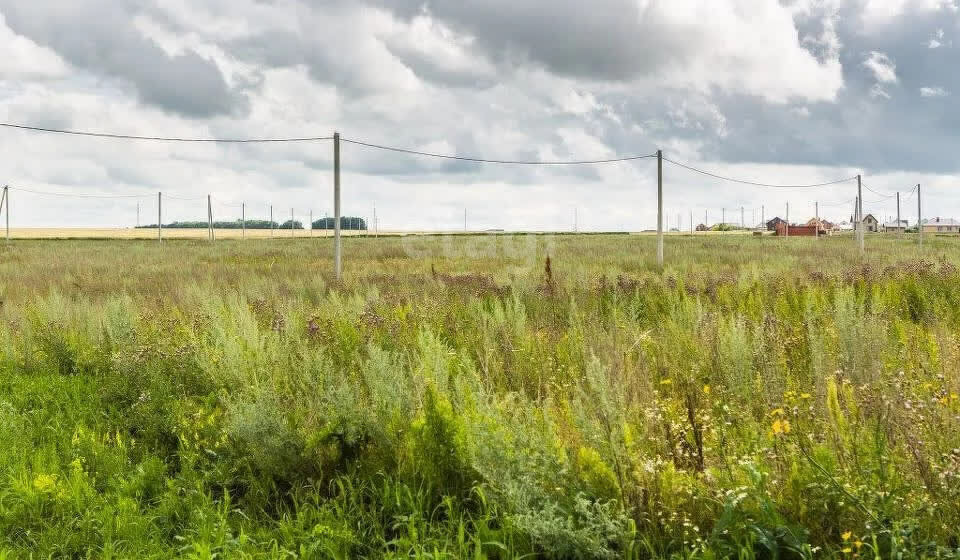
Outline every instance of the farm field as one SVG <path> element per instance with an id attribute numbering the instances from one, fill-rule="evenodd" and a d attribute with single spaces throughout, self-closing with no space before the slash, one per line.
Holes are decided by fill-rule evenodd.
<path id="1" fill-rule="evenodd" d="M 639 235 L 497 236 L 346 238 L 343 283 L 333 281 L 331 242 L 169 240 L 18 240 L 0 244 L 0 558 L 728 558 L 940 558 L 960 555 L 960 239 L 926 236 L 921 250 L 915 236 L 870 235 L 862 258 L 850 237 L 671 236 L 666 245 L 666 270 L 655 267 L 655 237 Z"/>

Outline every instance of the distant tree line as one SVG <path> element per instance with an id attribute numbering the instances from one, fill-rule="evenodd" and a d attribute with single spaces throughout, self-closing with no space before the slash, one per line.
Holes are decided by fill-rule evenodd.
<path id="1" fill-rule="evenodd" d="M 267 220 L 248 220 L 246 222 L 246 229 L 305 229 L 302 221 L 294 220 L 291 225 L 290 220 L 280 223 Z M 205 229 L 209 224 L 205 221 L 175 221 L 168 224 L 164 224 L 162 228 L 177 229 Z M 364 218 L 341 216 L 341 229 L 348 230 L 366 230 L 367 226 Z M 212 226 L 216 229 L 242 229 L 243 225 L 241 220 L 234 221 L 214 221 Z M 335 223 L 335 218 L 324 218 L 313 221 L 312 225 L 313 229 L 334 229 Z M 158 227 L 156 223 L 147 225 L 137 226 L 142 229 L 154 229 Z"/>

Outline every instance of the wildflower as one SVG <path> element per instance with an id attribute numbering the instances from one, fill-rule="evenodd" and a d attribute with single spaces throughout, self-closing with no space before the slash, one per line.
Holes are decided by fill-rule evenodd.
<path id="1" fill-rule="evenodd" d="M 704 385 L 703 390 L 704 394 L 708 395 L 711 393 L 711 389 L 710 385 Z"/>
<path id="2" fill-rule="evenodd" d="M 771 430 L 774 435 L 788 434 L 790 432 L 791 428 L 789 421 L 777 419 L 772 424 Z"/>
<path id="3" fill-rule="evenodd" d="M 841 534 L 841 536 L 843 541 L 849 541 L 852 536 L 852 532 L 851 531 L 847 531 Z"/>
<path id="4" fill-rule="evenodd" d="M 860 550 L 863 545 L 863 542 L 858 539 L 855 542 L 854 540 L 854 545 L 858 551 Z"/>
<path id="5" fill-rule="evenodd" d="M 812 395 L 809 393 L 802 393 L 800 396 L 801 399 L 808 399 L 812 398 Z"/>
<path id="6" fill-rule="evenodd" d="M 665 379 L 661 381 L 660 380 L 660 385 L 670 385 L 672 384 L 672 380 L 670 379 Z"/>
<path id="7" fill-rule="evenodd" d="M 50 493 L 56 488 L 56 475 L 48 474 L 39 474 L 34 477 L 33 484 L 34 489 L 42 493 Z"/>
<path id="8" fill-rule="evenodd" d="M 778 409 L 775 409 L 768 414 L 771 416 L 783 416 L 785 411 L 781 408 L 776 408 Z"/>
<path id="9" fill-rule="evenodd" d="M 846 547 L 842 549 L 842 552 L 846 554 L 850 554 L 852 551 L 853 550 L 849 547 Z"/>

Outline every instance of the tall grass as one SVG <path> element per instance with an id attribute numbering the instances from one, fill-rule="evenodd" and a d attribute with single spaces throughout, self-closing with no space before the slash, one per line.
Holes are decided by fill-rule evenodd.
<path id="1" fill-rule="evenodd" d="M 960 243 L 936 237 L 921 251 L 900 237 L 873 236 L 866 259 L 858 258 L 850 239 L 671 238 L 665 271 L 655 269 L 652 239 L 634 236 L 457 237 L 346 240 L 345 282 L 332 280 L 329 240 L 190 242 L 26 241 L 0 246 L 0 553 L 3 557 L 488 558 L 948 557 L 960 554 L 960 273 Z"/>

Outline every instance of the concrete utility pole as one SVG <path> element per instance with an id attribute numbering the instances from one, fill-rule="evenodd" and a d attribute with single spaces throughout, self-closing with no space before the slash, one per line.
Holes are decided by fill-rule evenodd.
<path id="1" fill-rule="evenodd" d="M 896 225 L 899 233 L 901 225 L 900 204 L 900 194 L 898 190 L 896 196 L 897 209 L 896 220 Z"/>
<path id="2" fill-rule="evenodd" d="M 664 259 L 663 252 L 663 180 L 662 165 L 662 151 L 657 149 L 657 172 L 658 176 L 657 205 L 657 266 L 662 268 Z"/>
<path id="3" fill-rule="evenodd" d="M 2 195 L 0 195 L 0 210 L 6 209 L 6 240 L 8 243 L 10 238 L 9 227 L 9 199 L 8 201 L 9 186 L 4 185 Z"/>
<path id="4" fill-rule="evenodd" d="M 373 209 L 373 223 L 372 225 L 374 230 L 375 238 L 378 237 L 379 232 L 378 225 L 378 221 L 377 216 L 376 207 L 374 204 Z"/>
<path id="5" fill-rule="evenodd" d="M 820 222 L 819 217 L 818 201 L 815 201 L 815 239 L 819 239 Z"/>
<path id="6" fill-rule="evenodd" d="M 335 278 L 339 282 L 341 278 L 341 238 L 340 215 L 341 210 L 340 191 L 341 187 L 340 180 L 340 133 L 335 131 L 334 136 L 334 256 Z"/>
<path id="7" fill-rule="evenodd" d="M 212 207 L 211 196 L 212 195 L 208 194 L 208 241 L 214 241 L 213 225 L 212 220 Z"/>
<path id="8" fill-rule="evenodd" d="M 704 219 L 704 225 L 709 231 L 708 216 L 708 212 L 709 211 L 705 210 Z"/>
<path id="9" fill-rule="evenodd" d="M 859 243 L 860 253 L 864 254 L 864 233 L 863 214 L 863 208 L 862 193 L 861 186 L 862 188 L 861 175 L 858 174 L 857 178 L 858 186 L 858 196 L 859 230 Z"/>
<path id="10" fill-rule="evenodd" d="M 689 217 L 690 233 L 693 234 L 694 232 L 693 217 L 693 213 L 691 209 L 689 212 Z"/>
<path id="11" fill-rule="evenodd" d="M 785 232 L 786 232 L 785 236 L 789 238 L 789 229 L 790 225 L 789 212 L 789 202 L 787 202 L 786 205 L 786 217 Z"/>
<path id="12" fill-rule="evenodd" d="M 158 242 L 162 244 L 162 192 L 158 192 Z"/>
<path id="13" fill-rule="evenodd" d="M 917 200 L 918 220 L 918 224 L 919 244 L 922 248 L 923 236 L 922 211 L 921 208 L 921 193 L 920 184 L 917 184 Z"/>
<path id="14" fill-rule="evenodd" d="M 241 205 L 241 215 L 242 235 L 242 239 L 245 239 L 245 203 L 244 201 Z"/>
<path id="15" fill-rule="evenodd" d="M 765 207 L 763 204 L 761 207 L 761 223 L 763 228 L 766 228 L 765 213 Z"/>
<path id="16" fill-rule="evenodd" d="M 725 224 L 726 223 L 725 218 L 725 208 L 722 208 L 722 215 L 721 224 Z"/>
<path id="17" fill-rule="evenodd" d="M 741 229 L 744 229 L 745 227 L 744 211 L 744 207 L 742 205 L 741 208 Z"/>

